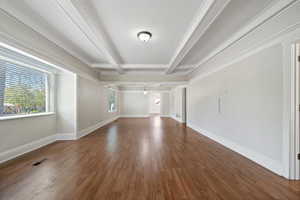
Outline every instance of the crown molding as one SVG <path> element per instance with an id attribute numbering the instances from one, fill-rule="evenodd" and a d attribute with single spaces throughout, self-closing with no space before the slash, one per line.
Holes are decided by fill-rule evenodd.
<path id="1" fill-rule="evenodd" d="M 105 55 L 111 64 L 113 64 L 118 72 L 121 74 L 123 73 L 123 69 L 120 66 L 121 61 L 120 56 L 115 53 L 116 52 L 112 46 L 112 44 L 108 41 L 109 39 L 103 28 L 99 24 L 96 26 L 94 21 L 84 9 L 83 9 L 85 5 L 79 1 L 65 0 L 56 0 L 59 6 L 65 13 L 69 18 L 79 29 L 91 43 L 97 50 Z M 87 4 L 87 2 L 84 3 Z"/>
<path id="2" fill-rule="evenodd" d="M 128 89 L 120 89 L 119 92 L 122 93 L 144 93 L 144 89 L 142 88 L 140 89 L 136 89 L 132 90 Z M 170 93 L 171 91 L 171 89 L 168 90 L 164 89 L 159 90 L 161 89 L 146 89 L 147 92 L 152 93 L 150 92 L 163 93 Z"/>
<path id="3" fill-rule="evenodd" d="M 233 45 L 244 38 L 249 34 L 269 20 L 278 15 L 285 10 L 295 4 L 298 0 L 279 0 L 266 9 L 263 13 L 259 15 L 252 21 L 249 24 L 242 28 L 237 32 L 229 39 L 223 43 L 216 49 L 203 59 L 199 62 L 197 63 L 193 69 L 188 72 L 189 75 L 193 73 L 201 66 Z"/>
<path id="4" fill-rule="evenodd" d="M 122 64 L 124 65 L 120 65 L 123 70 L 124 75 L 125 74 L 141 74 L 145 73 L 152 74 L 164 74 L 165 71 L 168 67 L 168 65 L 160 64 Z M 100 70 L 101 74 L 106 75 L 114 75 L 118 74 L 114 66 L 110 64 L 95 63 L 90 65 L 95 69 L 96 69 Z M 189 71 L 194 67 L 190 65 L 185 65 L 187 66 L 181 66 L 172 73 L 175 75 L 187 75 Z"/>
<path id="5" fill-rule="evenodd" d="M 104 69 L 117 69 L 115 68 L 117 67 L 112 64 L 97 63 L 93 63 L 92 62 L 91 67 L 95 68 Z"/>
<path id="6" fill-rule="evenodd" d="M 168 65 L 162 64 L 121 64 L 122 69 L 126 70 L 127 69 L 135 70 L 152 69 L 167 69 L 168 67 Z M 90 65 L 94 68 L 105 69 L 115 69 L 115 66 L 111 64 L 94 63 Z"/>
<path id="7" fill-rule="evenodd" d="M 170 91 L 172 88 L 177 87 L 183 85 L 187 85 L 188 83 L 188 81 L 154 81 L 144 82 L 134 81 L 136 82 L 130 81 L 131 82 L 123 81 L 104 81 L 103 80 L 102 85 L 107 86 L 113 86 L 118 87 L 120 91 L 125 91 L 123 90 L 130 91 L 142 91 L 146 89 L 148 91 L 163 91 L 165 90 Z"/>
<path id="8" fill-rule="evenodd" d="M 169 64 L 169 68 L 164 72 L 168 74 L 172 73 L 184 58 L 187 54 L 203 35 L 215 20 L 228 4 L 231 0 L 209 0 L 207 1 L 203 1 L 197 15 L 196 16 L 192 22 L 190 27 L 186 33 L 182 41 L 178 47 L 176 51 Z"/>
<path id="9" fill-rule="evenodd" d="M 101 81 L 101 84 L 104 85 L 154 85 L 158 84 L 163 85 L 186 85 L 190 82 L 186 81 Z"/>

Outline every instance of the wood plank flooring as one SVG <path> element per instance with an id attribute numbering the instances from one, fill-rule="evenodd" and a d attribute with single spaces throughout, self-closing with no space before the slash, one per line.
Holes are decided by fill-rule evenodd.
<path id="1" fill-rule="evenodd" d="M 120 119 L 77 141 L 57 142 L 8 162 L 0 165 L 0 199 L 11 200 L 94 200 L 208 200 L 233 200 L 240 199 L 247 200 L 258 199 L 262 200 L 281 199 L 300 200 L 300 182 L 294 181 L 288 181 L 276 175 L 234 152 L 182 125 L 169 118 L 152 117 L 143 119 Z M 32 167 L 33 163 L 43 159 L 48 159 L 39 165 Z"/>

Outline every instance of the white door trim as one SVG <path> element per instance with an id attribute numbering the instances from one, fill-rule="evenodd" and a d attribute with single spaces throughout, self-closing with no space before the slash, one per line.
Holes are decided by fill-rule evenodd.
<path id="1" fill-rule="evenodd" d="M 291 119 L 289 139 L 289 148 L 287 149 L 289 154 L 288 171 L 287 178 L 291 179 L 295 179 L 299 180 L 300 179 L 300 175 L 299 173 L 300 169 L 299 164 L 299 160 L 297 159 L 297 155 L 300 151 L 299 147 L 300 145 L 299 134 L 300 136 L 299 129 L 300 131 L 299 125 L 300 127 L 299 119 L 300 121 L 299 113 L 300 115 L 299 108 L 300 110 L 299 104 L 300 106 L 300 70 L 299 66 L 298 57 L 300 50 L 300 45 L 296 43 L 293 43 L 291 47 L 291 75 L 291 108 L 291 112 L 290 110 L 291 115 Z"/>
<path id="2" fill-rule="evenodd" d="M 294 137 L 294 154 L 293 158 L 295 159 L 294 167 L 295 171 L 295 179 L 300 179 L 300 160 L 298 160 L 298 153 L 300 153 L 300 127 L 299 129 L 300 123 L 299 124 L 300 117 L 300 43 L 296 43 L 298 44 L 295 44 L 294 64 L 296 69 L 296 81 L 297 79 L 296 86 L 296 113 L 295 119 L 297 120 L 295 121 L 296 127 Z"/>

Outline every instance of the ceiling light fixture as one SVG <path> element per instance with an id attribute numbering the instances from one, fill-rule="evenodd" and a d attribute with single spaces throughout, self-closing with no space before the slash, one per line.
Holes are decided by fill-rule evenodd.
<path id="1" fill-rule="evenodd" d="M 151 39 L 152 35 L 153 34 L 147 31 L 142 31 L 138 33 L 137 36 L 139 39 L 140 40 L 143 42 L 147 42 Z"/>
<path id="2" fill-rule="evenodd" d="M 144 95 L 147 95 L 148 91 L 147 92 L 144 86 L 144 92 L 143 90 Z"/>

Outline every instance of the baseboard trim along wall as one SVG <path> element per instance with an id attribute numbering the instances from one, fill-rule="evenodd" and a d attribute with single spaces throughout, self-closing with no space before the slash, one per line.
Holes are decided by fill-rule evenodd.
<path id="1" fill-rule="evenodd" d="M 77 140 L 78 139 L 87 135 L 104 126 L 118 119 L 120 117 L 118 116 L 114 117 L 114 118 L 103 121 L 100 122 L 94 125 L 84 129 L 80 131 L 79 132 L 77 136 Z"/>
<path id="2" fill-rule="evenodd" d="M 181 118 L 177 118 L 176 116 L 172 115 L 171 114 L 171 118 L 175 120 L 180 123 L 184 123 Z"/>
<path id="3" fill-rule="evenodd" d="M 283 165 L 279 162 L 259 153 L 247 148 L 240 145 L 222 137 L 205 130 L 202 129 L 188 122 L 187 126 L 199 133 L 215 141 L 232 150 L 253 161 L 271 171 L 281 176 L 283 175 Z"/>
<path id="4" fill-rule="evenodd" d="M 168 115 L 160 115 L 160 117 L 164 117 L 169 118 L 172 116 Z"/>
<path id="5" fill-rule="evenodd" d="M 40 139 L 23 145 L 0 153 L 0 163 L 2 163 L 12 159 L 35 150 L 52 143 L 56 141 L 69 140 L 75 140 L 87 135 L 100 128 L 118 119 L 120 117 L 118 116 L 114 117 L 114 118 L 100 122 L 97 124 L 93 126 L 91 126 L 85 129 L 80 131 L 78 136 L 77 137 L 75 133 L 70 133 L 54 134 Z"/>
<path id="6" fill-rule="evenodd" d="M 120 118 L 146 118 L 150 116 L 151 115 L 121 115 Z"/>
<path id="7" fill-rule="evenodd" d="M 70 140 L 75 140 L 77 139 L 76 134 L 77 133 L 59 133 L 57 134 L 56 135 L 56 139 L 57 141 Z"/>
<path id="8" fill-rule="evenodd" d="M 35 141 L 28 143 L 12 149 L 8 150 L 4 152 L 0 153 L 0 163 L 2 163 L 17 157 L 29 152 L 33 151 L 47 145 L 52 143 L 56 141 L 56 135 L 51 135 L 46 137 L 45 137 Z"/>

